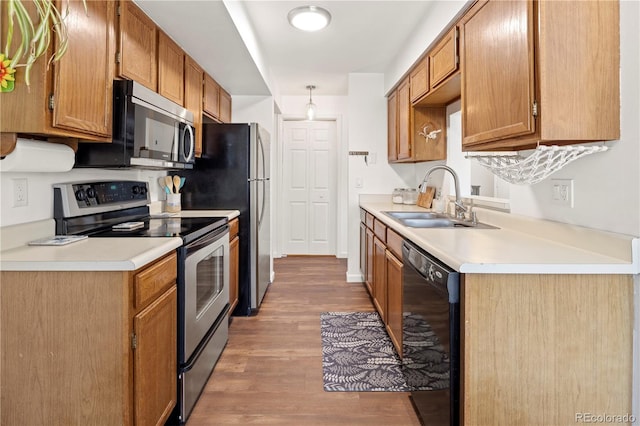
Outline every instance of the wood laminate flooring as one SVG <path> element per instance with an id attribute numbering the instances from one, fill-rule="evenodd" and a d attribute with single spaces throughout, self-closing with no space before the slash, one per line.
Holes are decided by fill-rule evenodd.
<path id="1" fill-rule="evenodd" d="M 230 327 L 228 343 L 188 421 L 187 426 L 246 424 L 290 425 L 419 425 L 406 392 L 327 392 L 323 391 L 320 327 L 320 313 L 327 311 L 375 311 L 362 283 L 346 283 L 346 260 L 329 257 L 288 257 L 274 260 L 275 279 L 265 297 L 258 315 L 250 317 L 234 317 Z"/>

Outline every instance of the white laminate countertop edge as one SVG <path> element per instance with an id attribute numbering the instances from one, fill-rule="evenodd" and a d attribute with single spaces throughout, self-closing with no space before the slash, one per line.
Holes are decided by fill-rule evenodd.
<path id="1" fill-rule="evenodd" d="M 29 246 L 27 242 L 42 238 L 53 236 L 55 232 L 55 222 L 51 219 L 9 226 L 0 228 L 0 271 L 122 271 L 135 270 L 182 246 L 182 239 L 177 237 L 131 238 L 122 237 L 114 238 L 91 238 L 62 246 Z M 239 216 L 239 210 L 184 210 L 171 216 L 186 217 L 226 217 L 230 220 Z"/>
<path id="2" fill-rule="evenodd" d="M 457 271 L 465 273 L 516 273 L 599 274 L 640 274 L 638 247 L 638 238 L 630 236 L 604 232 L 555 223 L 536 223 L 545 221 L 527 218 L 520 222 L 518 216 L 476 208 L 479 221 L 500 227 L 497 229 L 459 228 L 449 229 L 420 229 L 407 227 L 381 212 L 388 211 L 429 211 L 418 206 L 392 204 L 389 198 L 360 197 L 360 206 L 372 214 L 383 223 Z M 562 240 L 555 240 L 550 237 L 555 234 Z M 608 251 L 601 248 L 603 244 Z"/>
<path id="3" fill-rule="evenodd" d="M 0 270 L 5 271 L 124 271 L 135 270 L 148 264 L 181 246 L 183 240 L 177 237 L 143 238 L 133 238 L 121 237 L 119 238 L 90 238 L 62 246 L 30 246 L 26 245 L 3 251 L 0 260 Z"/>

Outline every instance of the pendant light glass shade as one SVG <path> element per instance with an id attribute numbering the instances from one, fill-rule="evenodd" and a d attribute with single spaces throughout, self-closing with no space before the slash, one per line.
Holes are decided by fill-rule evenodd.
<path id="1" fill-rule="evenodd" d="M 310 90 L 309 91 L 309 102 L 306 106 L 306 116 L 308 120 L 312 120 L 315 118 L 316 112 L 316 105 L 312 102 L 312 98 L 311 96 L 312 90 L 316 88 L 314 85 L 309 85 L 305 87 Z"/>

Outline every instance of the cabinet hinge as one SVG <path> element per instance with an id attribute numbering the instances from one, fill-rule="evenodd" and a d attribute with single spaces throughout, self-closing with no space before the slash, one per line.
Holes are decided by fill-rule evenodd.
<path id="1" fill-rule="evenodd" d="M 537 101 L 534 101 L 532 107 L 532 113 L 533 117 L 537 117 L 538 115 L 538 105 Z"/>
<path id="2" fill-rule="evenodd" d="M 50 111 L 53 111 L 54 109 L 55 103 L 55 99 L 53 94 L 50 94 L 48 100 L 48 107 Z"/>
<path id="3" fill-rule="evenodd" d="M 137 337 L 135 333 L 132 333 L 131 338 L 131 346 L 134 351 L 137 347 Z"/>
<path id="4" fill-rule="evenodd" d="M 119 64 L 121 60 L 121 54 L 122 53 L 118 52 L 116 54 L 116 64 Z"/>

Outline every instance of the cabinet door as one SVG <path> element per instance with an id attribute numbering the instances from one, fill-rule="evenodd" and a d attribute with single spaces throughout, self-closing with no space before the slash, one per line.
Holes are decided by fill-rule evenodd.
<path id="1" fill-rule="evenodd" d="M 174 284 L 169 290 L 134 317 L 134 331 L 137 341 L 134 351 L 134 422 L 136 426 L 164 424 L 176 403 L 177 379 L 177 296 L 176 287 Z"/>
<path id="2" fill-rule="evenodd" d="M 121 0 L 119 10 L 119 58 L 117 70 L 119 77 L 136 81 L 142 84 L 153 91 L 157 91 L 157 28 L 154 22 L 148 17 L 130 0 Z"/>
<path id="3" fill-rule="evenodd" d="M 184 107 L 193 112 L 194 116 L 195 138 L 195 156 L 200 158 L 202 151 L 202 115 L 203 93 L 203 70 L 190 56 L 185 56 L 185 74 Z"/>
<path id="4" fill-rule="evenodd" d="M 101 136 L 110 136 L 112 132 L 112 113 L 113 59 L 115 51 L 114 34 L 115 8 L 113 2 L 86 2 L 87 11 L 82 1 L 71 1 L 65 4 L 69 13 L 65 20 L 69 39 L 68 49 L 63 59 L 54 64 L 54 103 L 52 122 L 53 126 Z"/>
<path id="5" fill-rule="evenodd" d="M 374 296 L 374 304 L 384 323 L 386 323 L 387 319 L 386 313 L 387 305 L 387 294 L 386 271 L 386 266 L 385 257 L 386 247 L 384 243 L 376 237 L 374 240 L 374 274 L 373 278 Z"/>
<path id="6" fill-rule="evenodd" d="M 387 313 L 386 317 L 387 329 L 389 335 L 399 356 L 402 357 L 402 348 L 403 306 L 403 299 L 402 276 L 403 266 L 402 262 L 391 253 L 387 249 L 385 258 L 386 266 L 387 302 Z"/>
<path id="7" fill-rule="evenodd" d="M 220 114 L 220 105 L 219 101 L 220 95 L 220 87 L 214 79 L 205 73 L 204 78 L 204 95 L 203 112 L 212 118 L 218 119 Z"/>
<path id="8" fill-rule="evenodd" d="M 363 279 L 365 279 L 367 273 L 366 270 L 367 257 L 366 248 L 366 227 L 365 223 L 361 222 L 360 225 L 360 271 L 362 275 Z"/>
<path id="9" fill-rule="evenodd" d="M 388 109 L 387 113 L 388 117 L 388 158 L 389 162 L 397 161 L 397 153 L 398 149 L 397 145 L 398 137 L 398 102 L 397 91 L 394 91 L 388 98 L 387 105 Z"/>
<path id="10" fill-rule="evenodd" d="M 366 228 L 366 270 L 365 283 L 369 293 L 373 298 L 374 294 L 373 282 L 374 280 L 374 235 L 372 229 Z"/>
<path id="11" fill-rule="evenodd" d="M 398 100 L 397 108 L 398 106 L 398 135 L 397 148 L 398 146 L 397 156 L 398 160 L 404 160 L 411 159 L 412 153 L 411 145 L 412 141 L 411 132 L 411 114 L 410 85 L 409 79 L 405 79 L 399 87 L 397 92 Z"/>
<path id="12" fill-rule="evenodd" d="M 232 104 L 231 96 L 224 90 L 220 87 L 219 96 L 219 111 L 220 121 L 224 123 L 230 123 L 232 120 L 232 114 L 231 110 Z"/>
<path id="13" fill-rule="evenodd" d="M 454 72 L 458 69 L 458 45 L 457 28 L 455 25 L 438 43 L 429 53 L 430 79 L 431 88 L 435 88 Z"/>
<path id="14" fill-rule="evenodd" d="M 419 62 L 411 72 L 410 75 L 410 90 L 411 102 L 415 102 L 429 91 L 429 68 L 428 70 L 429 58 L 425 58 Z"/>
<path id="15" fill-rule="evenodd" d="M 159 32 L 158 39 L 158 93 L 182 106 L 184 105 L 184 60 L 185 56 L 184 52 L 169 36 L 162 32 Z"/>
<path id="16" fill-rule="evenodd" d="M 534 133 L 535 123 L 532 111 L 535 97 L 534 90 L 534 44 L 533 1 L 482 1 L 473 6 L 462 20 L 462 107 L 463 149 L 489 141 Z"/>
<path id="17" fill-rule="evenodd" d="M 229 246 L 229 265 L 230 269 L 229 284 L 230 288 L 229 291 L 230 313 L 232 313 L 238 302 L 239 274 L 239 237 L 236 237 L 231 240 Z"/>

